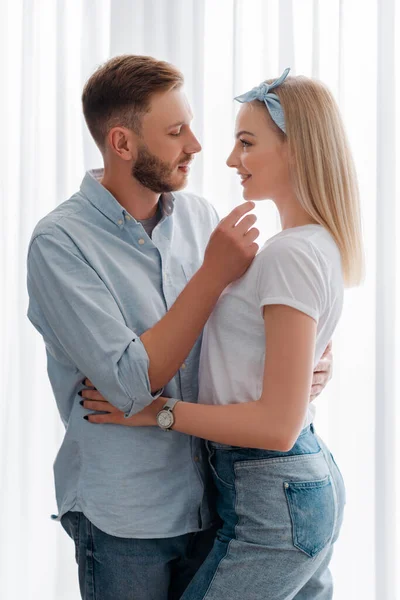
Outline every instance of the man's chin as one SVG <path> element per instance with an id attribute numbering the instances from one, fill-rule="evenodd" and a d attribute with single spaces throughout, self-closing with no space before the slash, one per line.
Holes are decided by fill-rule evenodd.
<path id="1" fill-rule="evenodd" d="M 171 189 L 174 191 L 179 191 L 183 189 L 187 186 L 188 182 L 188 174 L 185 173 L 174 179 L 171 183 Z"/>

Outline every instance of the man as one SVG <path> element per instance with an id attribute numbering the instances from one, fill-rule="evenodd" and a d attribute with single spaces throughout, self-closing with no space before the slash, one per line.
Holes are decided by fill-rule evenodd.
<path id="1" fill-rule="evenodd" d="M 210 550 L 218 523 L 212 504 L 212 493 L 202 441 L 173 431 L 167 433 L 155 428 L 93 427 L 83 419 L 79 395 L 87 376 L 98 391 L 128 417 L 139 412 L 159 395 L 196 402 L 198 364 L 202 329 L 224 287 L 245 273 L 257 252 L 255 216 L 245 214 L 255 206 L 251 202 L 237 207 L 220 224 L 214 208 L 196 195 L 177 192 L 185 187 L 191 161 L 201 147 L 190 128 L 192 113 L 182 90 L 183 77 L 173 66 L 149 57 L 125 56 L 112 59 L 94 73 L 85 86 L 82 99 L 84 115 L 90 131 L 103 156 L 104 170 L 85 174 L 80 191 L 41 220 L 33 233 L 28 256 L 29 319 L 45 339 L 48 372 L 66 434 L 54 465 L 58 511 L 57 517 L 75 542 L 81 593 L 84 600 L 177 600 Z M 330 369 L 315 376 L 326 383 Z"/>

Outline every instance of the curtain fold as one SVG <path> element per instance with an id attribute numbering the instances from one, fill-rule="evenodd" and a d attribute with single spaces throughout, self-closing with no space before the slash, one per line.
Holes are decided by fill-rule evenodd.
<path id="1" fill-rule="evenodd" d="M 400 341 L 395 337 L 393 325 L 396 321 L 396 314 L 399 310 L 399 298 L 396 299 L 396 277 L 399 277 L 399 270 L 393 272 L 391 257 L 396 257 L 396 205 L 399 201 L 396 197 L 396 131 L 393 125 L 396 117 L 395 91 L 396 79 L 395 50 L 395 0 L 388 0 L 382 4 L 378 12 L 377 61 L 377 178 L 376 198 L 382 199 L 376 212 L 376 348 L 376 413 L 375 436 L 375 514 L 376 539 L 375 552 L 376 574 L 376 593 L 378 597 L 389 598 L 396 585 L 396 545 L 395 541 L 396 523 L 396 476 L 399 472 L 395 461 L 396 415 L 396 378 L 400 375 L 396 371 L 396 345 Z"/>
<path id="2" fill-rule="evenodd" d="M 86 128 L 81 113 L 81 92 L 88 75 L 110 57 L 125 53 L 149 54 L 176 64 L 185 74 L 187 95 L 194 111 L 193 127 L 204 149 L 196 159 L 188 189 L 211 200 L 222 217 L 243 200 L 236 175 L 224 164 L 233 144 L 234 119 L 239 107 L 232 98 L 291 66 L 292 73 L 318 77 L 328 84 L 340 105 L 357 168 L 361 194 L 367 270 L 363 286 L 346 292 L 344 314 L 334 339 L 334 377 L 317 403 L 316 429 L 332 449 L 348 486 L 345 522 L 331 565 L 336 584 L 335 599 L 360 598 L 364 600 L 399 600 L 400 577 L 396 567 L 400 559 L 399 520 L 400 378 L 400 249 L 395 237 L 400 226 L 398 185 L 400 130 L 399 122 L 400 64 L 400 8 L 397 0 L 329 0 L 98 0 L 3 0 L 0 9 L 0 111 L 3 116 L 0 152 L 0 338 L 0 596 L 8 600 L 69 600 L 79 597 L 73 544 L 50 516 L 56 509 L 51 468 L 64 434 L 47 377 L 43 342 L 26 319 L 26 253 L 30 235 L 37 221 L 78 189 L 85 169 L 101 166 L 101 157 Z M 271 202 L 257 205 L 261 243 L 279 230 L 278 214 Z"/>

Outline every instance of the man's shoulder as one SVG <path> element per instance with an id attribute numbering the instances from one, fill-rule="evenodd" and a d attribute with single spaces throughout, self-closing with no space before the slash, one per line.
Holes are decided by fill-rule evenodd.
<path id="1" fill-rule="evenodd" d="M 74 218 L 80 214 L 85 207 L 85 204 L 82 197 L 79 193 L 76 193 L 67 200 L 57 206 L 45 216 L 39 220 L 34 229 L 31 238 L 31 242 L 40 235 L 59 235 L 62 229 L 61 224 L 65 225 L 70 218 Z"/>

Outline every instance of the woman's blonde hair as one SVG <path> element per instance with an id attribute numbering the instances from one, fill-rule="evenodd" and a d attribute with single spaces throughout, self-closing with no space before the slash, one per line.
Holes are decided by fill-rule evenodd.
<path id="1" fill-rule="evenodd" d="M 358 184 L 353 160 L 337 103 L 328 88 L 320 81 L 301 76 L 287 77 L 284 83 L 273 91 L 279 97 L 284 113 L 288 147 L 295 193 L 306 212 L 318 223 L 322 225 L 330 232 L 338 246 L 341 254 L 344 281 L 347 287 L 358 285 L 362 281 L 364 266 Z M 271 84 L 273 79 L 266 82 Z"/>

